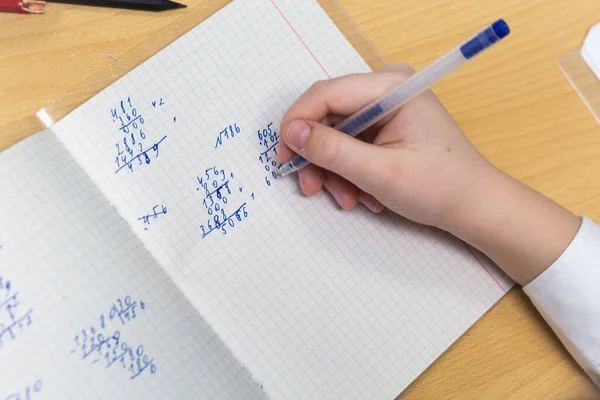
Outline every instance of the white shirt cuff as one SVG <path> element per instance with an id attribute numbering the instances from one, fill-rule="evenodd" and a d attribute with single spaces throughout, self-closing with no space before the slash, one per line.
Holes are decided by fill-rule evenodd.
<path id="1" fill-rule="evenodd" d="M 523 288 L 525 292 L 570 353 L 588 374 L 599 388 L 600 386 L 600 227 L 583 216 L 581 226 L 576 236 L 558 260 L 534 280 Z"/>

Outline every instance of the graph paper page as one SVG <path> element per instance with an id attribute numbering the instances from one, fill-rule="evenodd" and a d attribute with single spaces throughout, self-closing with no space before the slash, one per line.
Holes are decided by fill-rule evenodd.
<path id="1" fill-rule="evenodd" d="M 363 210 L 341 211 L 325 193 L 310 199 L 301 196 L 295 178 L 274 179 L 280 119 L 293 101 L 315 81 L 369 69 L 314 0 L 236 0 L 70 114 L 54 127 L 57 134 L 181 290 L 272 398 L 394 398 L 506 292 L 511 285 L 458 241 L 436 231 L 410 223 L 389 214 L 373 215 Z"/>
<path id="2" fill-rule="evenodd" d="M 0 214 L 0 400 L 80 399 L 265 399 L 263 392 L 168 277 L 99 190 L 53 134 L 45 131 L 0 154 L 0 184 L 2 188 Z"/>

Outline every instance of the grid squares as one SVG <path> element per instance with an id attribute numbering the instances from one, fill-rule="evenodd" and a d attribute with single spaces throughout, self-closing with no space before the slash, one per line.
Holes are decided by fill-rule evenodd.
<path id="1" fill-rule="evenodd" d="M 254 133 L 272 120 L 276 126 L 287 108 L 313 81 L 351 72 L 368 72 L 368 68 L 314 1 L 270 0 L 237 0 L 124 77 L 57 124 L 55 132 L 188 300 L 273 398 L 368 398 L 393 397 L 419 374 L 503 294 L 488 275 L 460 243 L 440 233 L 389 215 L 382 219 L 361 211 L 344 213 L 335 209 L 325 194 L 313 199 L 300 198 L 295 183 L 284 179 L 267 188 L 263 183 Z M 249 207 L 250 217 L 225 236 L 200 237 L 198 227 L 206 217 L 195 187 L 195 177 L 212 164 L 232 169 L 242 184 L 256 193 L 256 200 Z M 168 134 L 159 159 L 131 174 L 114 175 L 112 148 L 119 137 L 108 121 L 108 110 L 125 97 L 132 96 L 148 116 L 148 132 L 154 140 Z M 153 228 L 145 232 L 136 221 L 142 211 L 159 202 L 166 203 L 170 214 Z M 243 128 L 238 138 L 214 150 L 215 134 L 234 121 Z M 148 104 L 158 96 L 165 97 L 168 106 L 156 112 Z"/>
<path id="2" fill-rule="evenodd" d="M 266 399 L 264 394 L 162 269 L 100 191 L 51 131 L 44 131 L 0 154 L 0 184 L 4 189 L 0 213 L 2 244 L 0 255 L 0 276 L 11 281 L 24 307 L 32 308 L 32 323 L 11 341 L 5 339 L 0 351 L 0 398 L 7 398 L 38 380 L 42 382 L 41 398 L 132 399 L 168 398 L 221 399 Z M 107 331 L 119 330 L 123 340 L 131 345 L 142 345 L 157 365 L 157 374 L 144 373 L 134 380 L 118 363 L 106 369 L 104 358 L 94 364 L 91 357 L 85 359 L 73 352 L 75 335 L 94 324 L 99 329 L 98 315 L 106 314 Z M 138 307 L 136 318 L 125 325 L 109 321 L 108 310 L 115 300 L 128 295 L 147 304 L 143 313 Z"/>

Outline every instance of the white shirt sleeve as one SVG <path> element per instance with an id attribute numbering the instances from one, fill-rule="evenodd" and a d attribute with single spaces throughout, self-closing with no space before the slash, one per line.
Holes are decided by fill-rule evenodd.
<path id="1" fill-rule="evenodd" d="M 600 387 L 600 227 L 584 217 L 580 228 L 576 236 L 558 260 L 534 280 L 523 288 L 541 314 L 571 354 L 587 373 L 598 387 Z"/>

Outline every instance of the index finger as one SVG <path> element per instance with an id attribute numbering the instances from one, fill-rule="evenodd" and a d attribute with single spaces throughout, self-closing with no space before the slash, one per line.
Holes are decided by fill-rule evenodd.
<path id="1" fill-rule="evenodd" d="M 321 121 L 328 115 L 333 114 L 346 116 L 355 112 L 365 105 L 383 95 L 392 88 L 405 80 L 411 75 L 412 71 L 406 64 L 393 64 L 373 73 L 354 74 L 316 82 L 294 102 L 282 118 L 280 130 L 283 139 L 293 121 L 301 119 L 316 121 Z M 295 153 L 281 140 L 278 145 L 277 152 L 279 160 L 284 162 L 293 157 Z"/>

